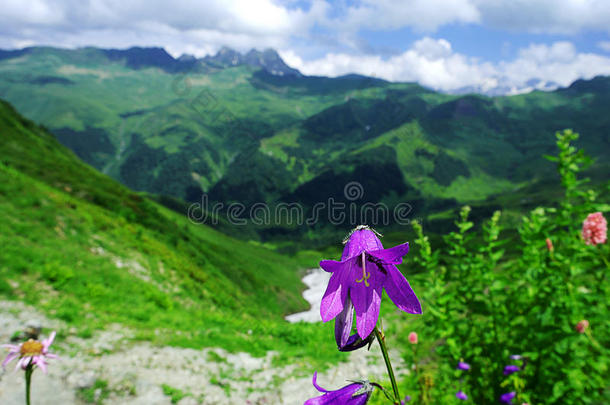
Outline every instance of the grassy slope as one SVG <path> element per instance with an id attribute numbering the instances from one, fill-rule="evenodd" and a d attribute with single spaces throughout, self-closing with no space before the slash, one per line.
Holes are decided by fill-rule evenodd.
<path id="1" fill-rule="evenodd" d="M 75 326 L 83 336 L 110 323 L 120 323 L 135 330 L 138 337 L 159 343 L 192 347 L 217 346 L 260 354 L 273 348 L 287 355 L 307 357 L 311 355 L 308 345 L 294 347 L 294 341 L 308 341 L 330 332 L 324 328 L 307 325 L 288 326 L 281 318 L 284 314 L 303 309 L 305 303 L 299 293 L 298 262 L 259 246 L 235 240 L 205 226 L 192 224 L 186 219 L 129 190 L 76 159 L 72 152 L 61 146 L 50 134 L 21 117 L 4 101 L 0 106 L 0 221 L 3 225 L 0 235 L 0 295 L 34 304 L 52 316 L 60 318 Z M 332 344 L 318 349 L 330 352 L 325 361 L 334 357 Z"/>

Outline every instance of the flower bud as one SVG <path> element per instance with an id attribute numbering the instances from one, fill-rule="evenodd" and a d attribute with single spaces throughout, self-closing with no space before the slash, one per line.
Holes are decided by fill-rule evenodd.
<path id="1" fill-rule="evenodd" d="M 589 328 L 589 321 L 585 319 L 580 321 L 579 321 L 575 327 L 578 332 L 582 334 L 583 333 Z"/>
<path id="2" fill-rule="evenodd" d="M 554 249 L 553 244 L 550 238 L 546 238 L 546 240 L 545 240 L 547 248 L 549 252 L 553 252 Z"/>

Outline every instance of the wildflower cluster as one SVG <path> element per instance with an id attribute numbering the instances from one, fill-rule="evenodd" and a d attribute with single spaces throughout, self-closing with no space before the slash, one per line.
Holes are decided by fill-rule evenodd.
<path id="1" fill-rule="evenodd" d="M 481 213 L 464 206 L 455 224 L 456 230 L 443 236 L 443 244 L 434 250 L 419 225 L 415 225 L 417 252 L 414 261 L 426 277 L 421 298 L 426 302 L 426 319 L 419 331 L 421 339 L 437 342 L 432 349 L 438 362 L 421 371 L 433 379 L 430 403 L 449 403 L 453 401 L 471 401 L 475 403 L 502 403 L 519 405 L 531 403 L 607 403 L 607 373 L 610 368 L 610 331 L 608 327 L 610 252 L 607 240 L 607 216 L 610 206 L 600 201 L 598 191 L 582 189 L 587 182 L 576 175 L 586 162 L 585 157 L 570 144 L 579 136 L 569 130 L 557 134 L 559 157 L 554 159 L 558 164 L 565 195 L 550 207 L 537 207 L 524 217 L 516 217 L 512 211 L 505 217 L 498 211 L 478 229 L 471 217 L 480 218 Z M 520 220 L 517 234 L 508 239 L 502 232 L 503 225 Z M 462 357 L 472 365 L 467 371 L 456 361 Z M 461 382 L 455 387 L 456 376 Z"/>

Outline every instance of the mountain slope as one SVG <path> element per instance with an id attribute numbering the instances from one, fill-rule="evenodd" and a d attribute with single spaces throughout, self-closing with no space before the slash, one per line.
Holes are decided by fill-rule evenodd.
<path id="1" fill-rule="evenodd" d="M 106 51 L 89 48 L 70 51 L 47 48 L 33 48 L 25 52 L 4 53 L 0 62 L 0 90 L 26 116 L 47 125 L 57 138 L 87 162 L 135 190 L 167 195 L 191 202 L 199 202 L 206 193 L 212 202 L 245 204 L 246 211 L 257 204 L 299 203 L 309 215 L 314 205 L 331 197 L 349 203 L 342 190 L 352 181 L 364 186 L 364 197 L 353 202 L 360 208 L 367 202 L 383 202 L 391 209 L 404 202 L 412 207 L 411 218 L 422 218 L 458 204 L 476 203 L 536 182 L 547 182 L 554 174 L 554 166 L 539 157 L 554 152 L 554 132 L 569 127 L 582 134 L 578 146 L 599 158 L 594 169 L 602 173 L 608 166 L 601 158 L 610 150 L 610 122 L 605 112 L 608 102 L 610 77 L 576 82 L 568 88 L 546 93 L 538 91 L 511 97 L 460 96 L 440 94 L 411 83 L 393 83 L 357 75 L 332 78 L 272 73 L 271 65 L 282 60 L 270 51 L 241 54 L 229 49 L 199 60 L 186 57 L 175 60 L 158 49 Z M 285 217 L 258 231 L 262 237 L 284 238 L 299 227 L 285 227 Z M 181 71 L 170 64 L 192 63 L 191 70 Z M 309 232 L 304 225 L 299 232 Z"/>
<path id="2" fill-rule="evenodd" d="M 256 352 L 291 346 L 282 339 L 274 339 L 273 335 L 283 330 L 283 315 L 303 309 L 305 303 L 301 296 L 297 262 L 259 246 L 235 240 L 205 226 L 197 225 L 142 196 L 133 192 L 81 162 L 46 131 L 18 115 L 10 105 L 0 101 L 0 220 L 3 224 L 0 234 L 0 296 L 23 300 L 78 327 L 83 335 L 114 322 L 135 329 L 139 338 L 151 339 L 157 342 L 197 347 L 211 345 Z M 264 336 L 251 336 L 244 332 L 249 329 L 257 333 L 266 330 Z"/>

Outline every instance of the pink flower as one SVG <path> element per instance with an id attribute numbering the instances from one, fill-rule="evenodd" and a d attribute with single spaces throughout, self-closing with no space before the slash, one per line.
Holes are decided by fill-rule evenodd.
<path id="1" fill-rule="evenodd" d="M 578 332 L 582 334 L 583 333 L 589 328 L 589 321 L 585 319 L 580 321 L 579 321 L 575 327 Z"/>
<path id="2" fill-rule="evenodd" d="M 1 365 L 4 367 L 15 358 L 19 359 L 15 368 L 16 369 L 20 367 L 25 370 L 30 365 L 40 367 L 45 373 L 47 372 L 46 365 L 47 367 L 46 358 L 57 358 L 56 354 L 49 353 L 48 350 L 56 335 L 55 330 L 49 337 L 41 342 L 33 339 L 27 341 L 18 345 L 3 345 L 1 346 L 9 349 L 9 353 Z"/>
<path id="3" fill-rule="evenodd" d="M 596 212 L 588 215 L 583 223 L 582 232 L 582 236 L 585 241 L 586 245 L 593 245 L 602 244 L 606 242 L 607 238 L 607 222 L 601 212 Z"/>
<path id="4" fill-rule="evenodd" d="M 410 332 L 408 336 L 408 339 L 411 344 L 417 344 L 418 342 L 418 336 L 416 332 Z"/>
<path id="5" fill-rule="evenodd" d="M 551 252 L 554 250 L 553 244 L 550 238 L 546 238 L 546 240 L 545 240 L 548 251 Z"/>

